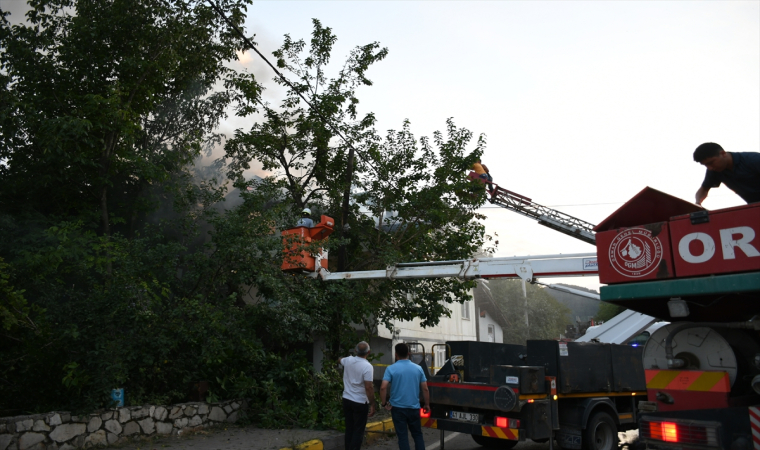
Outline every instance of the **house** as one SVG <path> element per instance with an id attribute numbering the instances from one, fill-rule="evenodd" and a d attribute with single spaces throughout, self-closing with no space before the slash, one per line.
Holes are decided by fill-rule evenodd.
<path id="1" fill-rule="evenodd" d="M 414 359 L 418 361 L 424 356 L 427 367 L 440 368 L 447 358 L 445 341 L 464 340 L 503 343 L 503 328 L 509 324 L 497 306 L 488 286 L 488 280 L 477 280 L 478 286 L 471 291 L 472 300 L 461 303 L 447 304 L 451 312 L 450 317 L 443 317 L 435 327 L 423 328 L 419 320 L 405 321 L 394 321 L 392 330 L 382 325 L 378 325 L 376 335 L 369 340 L 373 358 L 374 374 L 375 381 L 381 381 L 387 367 L 394 362 L 394 346 L 400 342 L 409 343 Z M 315 370 L 320 370 L 322 366 L 322 351 L 325 345 L 323 338 L 316 337 L 312 350 L 312 360 Z M 365 335 L 361 325 L 355 325 L 358 336 Z"/>

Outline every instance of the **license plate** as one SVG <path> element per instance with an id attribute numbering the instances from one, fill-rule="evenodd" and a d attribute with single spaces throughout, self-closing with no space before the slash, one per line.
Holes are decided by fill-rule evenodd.
<path id="1" fill-rule="evenodd" d="M 450 416 L 451 419 L 471 422 L 475 422 L 475 423 L 479 422 L 479 414 L 466 412 L 451 411 Z"/>

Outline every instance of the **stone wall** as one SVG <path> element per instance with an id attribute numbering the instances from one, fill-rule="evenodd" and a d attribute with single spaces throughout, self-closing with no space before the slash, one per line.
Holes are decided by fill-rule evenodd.
<path id="1" fill-rule="evenodd" d="M 240 411 L 246 408 L 245 400 L 233 400 L 219 403 L 187 403 L 168 406 L 147 406 L 118 408 L 88 415 L 74 416 L 67 412 L 53 412 L 35 415 L 0 418 L 0 450 L 69 450 L 79 448 L 99 447 L 127 442 L 131 439 L 163 435 L 178 435 L 184 432 L 217 425 L 236 422 Z"/>

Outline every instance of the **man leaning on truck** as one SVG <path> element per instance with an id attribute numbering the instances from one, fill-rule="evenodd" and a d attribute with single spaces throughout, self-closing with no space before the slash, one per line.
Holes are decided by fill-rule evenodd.
<path id="1" fill-rule="evenodd" d="M 381 405 L 391 412 L 393 422 L 398 438 L 399 450 L 410 450 L 407 428 L 411 432 L 415 445 L 415 450 L 425 450 L 425 445 L 421 428 L 419 396 L 421 391 L 424 398 L 424 412 L 430 412 L 429 395 L 426 377 L 421 367 L 409 360 L 409 346 L 404 343 L 400 343 L 395 346 L 396 362 L 386 370 L 381 386 L 380 393 Z M 385 394 L 389 384 L 391 384 L 389 402 Z"/>
<path id="2" fill-rule="evenodd" d="M 693 157 L 695 161 L 705 166 L 707 170 L 702 184 L 695 196 L 698 206 L 706 198 L 710 189 L 724 184 L 748 203 L 760 202 L 760 153 L 754 152 L 727 152 L 719 145 L 715 143 L 703 143 L 694 152 Z"/>

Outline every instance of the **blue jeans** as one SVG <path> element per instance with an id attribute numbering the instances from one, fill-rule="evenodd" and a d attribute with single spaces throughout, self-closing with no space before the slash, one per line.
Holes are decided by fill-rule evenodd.
<path id="1" fill-rule="evenodd" d="M 489 190 L 493 190 L 493 185 L 491 184 L 493 180 L 492 176 L 488 173 L 485 173 L 478 176 L 482 179 L 483 179 L 488 186 L 489 188 Z"/>
<path id="2" fill-rule="evenodd" d="M 408 432 L 410 431 L 415 444 L 415 450 L 425 450 L 425 446 L 421 427 L 420 412 L 419 408 L 403 408 L 393 407 L 391 410 L 392 419 L 398 438 L 399 450 L 410 450 Z"/>

